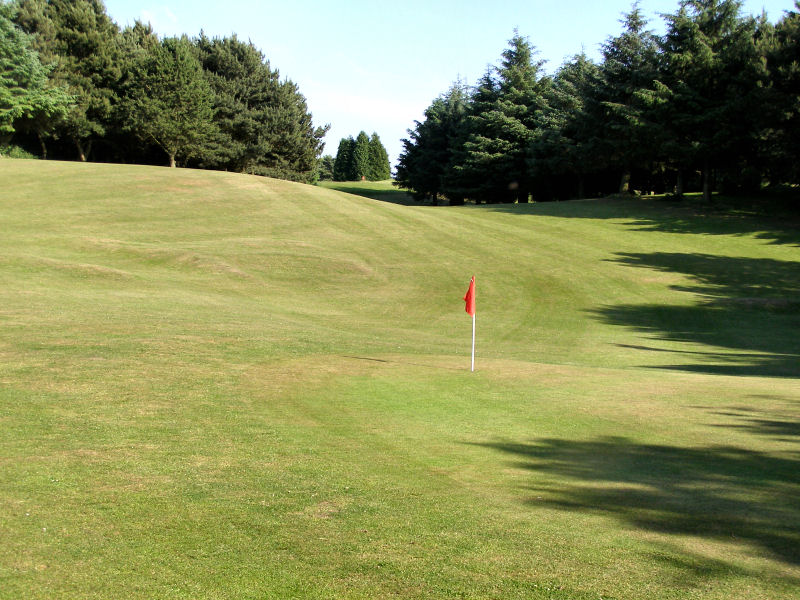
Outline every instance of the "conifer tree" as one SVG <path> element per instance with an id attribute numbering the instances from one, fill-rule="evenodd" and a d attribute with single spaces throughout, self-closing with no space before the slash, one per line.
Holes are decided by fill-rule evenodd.
<path id="1" fill-rule="evenodd" d="M 320 159 L 319 168 L 319 181 L 329 181 L 334 180 L 334 163 L 335 165 L 334 157 L 330 155 L 325 155 Z"/>
<path id="2" fill-rule="evenodd" d="M 653 112 L 663 133 L 663 143 L 680 172 L 689 168 L 699 168 L 703 174 L 703 193 L 706 200 L 711 198 L 713 170 L 729 163 L 740 169 L 739 161 L 755 144 L 764 97 L 762 91 L 766 73 L 755 41 L 756 19 L 740 17 L 741 3 L 734 0 L 682 0 L 678 12 L 667 16 L 668 28 L 661 47 L 664 63 Z"/>
<path id="3" fill-rule="evenodd" d="M 48 76 L 51 69 L 42 65 L 37 54 L 32 48 L 32 39 L 12 22 L 12 6 L 0 2 L 0 146 L 4 145 L 18 128 L 35 130 L 40 139 L 45 159 L 47 154 L 44 137 L 52 125 L 65 115 L 71 100 L 63 89 L 49 85 Z"/>
<path id="4" fill-rule="evenodd" d="M 328 127 L 314 127 L 305 99 L 294 83 L 288 80 L 281 81 L 279 72 L 273 69 L 260 51 L 249 42 L 242 42 L 235 36 L 210 39 L 202 33 L 195 43 L 207 79 L 214 93 L 214 120 L 217 130 L 199 160 L 200 166 L 244 172 L 312 183 L 318 175 L 318 159 L 323 147 L 322 139 Z"/>
<path id="5" fill-rule="evenodd" d="M 658 52 L 657 39 L 653 33 L 646 29 L 647 22 L 643 17 L 637 3 L 623 19 L 624 29 L 622 34 L 609 40 L 603 45 L 602 82 L 596 89 L 597 94 L 594 106 L 599 110 L 595 117 L 601 125 L 600 139 L 604 142 L 597 150 L 607 159 L 609 164 L 621 172 L 619 193 L 628 192 L 632 170 L 647 162 L 652 134 L 644 114 L 646 105 L 641 99 L 641 94 L 652 89 L 658 74 Z"/>
<path id="6" fill-rule="evenodd" d="M 540 199 L 582 197 L 586 195 L 586 180 L 588 176 L 601 170 L 606 162 L 600 148 L 603 142 L 596 120 L 598 97 L 598 89 L 602 80 L 601 69 L 583 53 L 562 65 L 553 78 L 553 83 L 546 93 L 546 107 L 537 116 L 537 122 L 529 152 L 528 165 Z"/>
<path id="7" fill-rule="evenodd" d="M 114 104 L 117 100 L 115 89 L 120 77 L 120 59 L 117 49 L 118 28 L 108 16 L 102 0 L 19 0 L 16 20 L 25 31 L 34 35 L 35 47 L 44 62 L 57 64 L 52 76 L 56 85 L 65 89 L 74 101 L 59 127 L 63 135 L 73 141 L 81 162 L 89 159 L 93 142 L 104 136 L 110 124 Z"/>
<path id="8" fill-rule="evenodd" d="M 353 156 L 355 145 L 355 140 L 351 137 L 341 139 L 338 148 L 336 157 L 334 163 L 334 181 L 351 181 L 356 179 Z"/>
<path id="9" fill-rule="evenodd" d="M 402 140 L 403 150 L 398 160 L 395 179 L 395 185 L 412 191 L 415 198 L 420 199 L 430 197 L 435 204 L 440 194 L 445 194 L 445 178 L 451 165 L 456 148 L 460 145 L 463 126 L 467 108 L 468 91 L 463 83 L 457 81 L 447 92 L 434 100 L 424 113 L 424 121 L 415 121 L 415 128 L 408 131 L 409 137 Z M 450 204 L 463 204 L 463 196 L 450 189 L 447 194 Z"/>
<path id="10" fill-rule="evenodd" d="M 532 189 L 527 162 L 528 149 L 532 141 L 537 111 L 542 110 L 545 104 L 544 92 L 549 84 L 549 79 L 539 76 L 543 62 L 533 60 L 535 52 L 528 40 L 516 33 L 505 49 L 500 67 L 496 69 L 497 78 L 490 70 L 482 79 L 472 99 L 466 123 L 463 150 L 454 154 L 454 165 L 449 178 L 448 189 L 453 196 L 469 197 L 486 202 L 527 202 Z"/>
<path id="11" fill-rule="evenodd" d="M 142 54 L 134 72 L 135 76 L 130 83 L 125 100 L 125 109 L 128 119 L 128 127 L 137 135 L 158 145 L 168 155 L 170 167 L 175 167 L 177 159 L 200 155 L 212 131 L 212 92 L 203 75 L 202 68 L 193 51 L 191 42 L 184 36 L 180 38 L 166 38 Z"/>
<path id="12" fill-rule="evenodd" d="M 369 142 L 369 164 L 367 178 L 373 181 L 379 181 L 391 178 L 391 170 L 389 162 L 388 154 L 377 133 L 373 132 Z"/>
<path id="13" fill-rule="evenodd" d="M 769 109 L 770 121 L 763 131 L 762 148 L 761 152 L 765 166 L 765 173 L 769 178 L 771 183 L 800 183 L 800 91 L 800 0 L 795 2 L 795 10 L 786 12 L 776 25 L 773 33 L 765 37 L 765 52 L 769 73 Z"/>
<path id="14" fill-rule="evenodd" d="M 361 131 L 356 138 L 352 158 L 355 177 L 356 180 L 366 179 L 370 172 L 370 143 L 369 138 L 365 132 Z"/>

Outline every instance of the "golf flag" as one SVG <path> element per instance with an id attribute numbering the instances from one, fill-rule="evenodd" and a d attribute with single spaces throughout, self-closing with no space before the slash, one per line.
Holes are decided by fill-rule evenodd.
<path id="1" fill-rule="evenodd" d="M 472 348 L 471 371 L 474 371 L 475 357 L 475 332 L 476 316 L 475 293 L 475 277 L 473 276 L 470 281 L 468 290 L 463 299 L 465 302 L 465 310 L 472 318 Z"/>
<path id="2" fill-rule="evenodd" d="M 476 313 L 475 298 L 475 278 L 474 275 L 471 279 L 468 290 L 463 299 L 465 302 L 465 310 L 470 316 L 474 317 Z"/>

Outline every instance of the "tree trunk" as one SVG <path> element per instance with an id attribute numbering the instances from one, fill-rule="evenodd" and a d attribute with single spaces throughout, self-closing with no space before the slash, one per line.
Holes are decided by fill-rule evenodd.
<path id="1" fill-rule="evenodd" d="M 620 194 L 628 193 L 630 189 L 630 185 L 631 173 L 628 171 L 624 171 L 621 177 L 619 191 Z"/>
<path id="2" fill-rule="evenodd" d="M 704 202 L 711 203 L 711 170 L 710 165 L 708 159 L 704 159 L 703 178 L 703 198 Z"/>
<path id="3" fill-rule="evenodd" d="M 677 178 L 675 192 L 677 196 L 681 197 L 684 192 L 684 176 L 683 171 L 679 169 L 677 172 Z"/>
<path id="4" fill-rule="evenodd" d="M 86 142 L 85 147 L 81 140 L 77 138 L 73 138 L 78 152 L 79 160 L 82 162 L 87 162 L 91 151 L 92 145 L 92 140 L 90 139 Z"/>
<path id="5" fill-rule="evenodd" d="M 80 140 L 76 138 L 74 141 L 78 154 L 79 159 L 82 163 L 87 161 L 86 154 L 87 154 L 84 150 L 83 146 Z"/>
<path id="6" fill-rule="evenodd" d="M 39 140 L 42 153 L 42 160 L 47 160 L 47 148 L 45 142 L 44 135 L 43 137 L 42 132 L 37 130 L 37 136 Z"/>
<path id="7" fill-rule="evenodd" d="M 169 159 L 170 165 L 169 163 L 170 168 L 176 168 L 176 163 L 175 154 L 169 154 Z"/>

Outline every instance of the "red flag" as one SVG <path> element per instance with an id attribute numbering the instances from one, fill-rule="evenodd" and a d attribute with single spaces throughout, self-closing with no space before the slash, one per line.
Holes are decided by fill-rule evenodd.
<path id="1" fill-rule="evenodd" d="M 476 313 L 475 296 L 475 277 L 473 276 L 470 281 L 469 288 L 466 294 L 463 299 L 466 303 L 465 310 L 470 316 L 474 317 Z"/>

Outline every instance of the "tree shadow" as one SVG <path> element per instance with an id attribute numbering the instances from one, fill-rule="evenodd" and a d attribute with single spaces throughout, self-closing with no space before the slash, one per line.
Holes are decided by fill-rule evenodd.
<path id="1" fill-rule="evenodd" d="M 498 204 L 482 206 L 481 210 L 569 218 L 608 220 L 624 220 L 626 225 L 634 230 L 703 235 L 751 235 L 772 243 L 800 246 L 800 213 L 796 206 L 790 207 L 757 201 L 745 206 L 722 202 L 709 205 L 691 199 L 681 202 L 671 202 L 644 197 L 627 199 L 613 198 L 525 204 Z"/>
<path id="2" fill-rule="evenodd" d="M 775 441 L 800 444 L 800 422 L 794 413 L 787 411 L 768 411 L 758 408 L 738 406 L 721 409 L 717 407 L 695 407 L 706 410 L 713 415 L 726 418 L 727 422 L 713 425 L 718 428 L 734 429 L 769 438 Z"/>
<path id="3" fill-rule="evenodd" d="M 691 279 L 689 283 L 670 286 L 674 290 L 693 294 L 700 300 L 694 305 L 672 305 L 662 304 L 606 306 L 590 311 L 594 317 L 606 323 L 630 328 L 648 334 L 650 340 L 702 344 L 720 349 L 715 351 L 689 351 L 643 345 L 625 345 L 643 351 L 667 353 L 690 360 L 684 363 L 665 365 L 661 368 L 721 374 L 784 377 L 800 377 L 800 262 L 681 253 L 620 253 L 614 261 L 623 265 L 685 275 Z"/>
<path id="4" fill-rule="evenodd" d="M 623 437 L 604 437 L 594 440 L 539 439 L 524 444 L 505 441 L 476 444 L 515 457 L 513 466 L 546 475 L 536 480 L 547 481 L 547 474 L 557 476 L 553 483 L 528 484 L 524 487 L 532 494 L 524 501 L 531 506 L 547 505 L 563 510 L 610 515 L 629 525 L 645 530 L 743 543 L 787 564 L 800 566 L 800 504 L 797 500 L 800 489 L 800 455 L 778 456 L 756 451 L 724 446 L 693 448 L 639 443 Z"/>
<path id="5" fill-rule="evenodd" d="M 334 183 L 328 183 L 325 187 L 339 191 L 380 201 L 407 206 L 416 206 L 421 205 L 410 194 L 403 190 L 396 188 L 372 188 L 368 186 L 355 183 L 349 184 L 346 182 L 338 182 Z"/>

